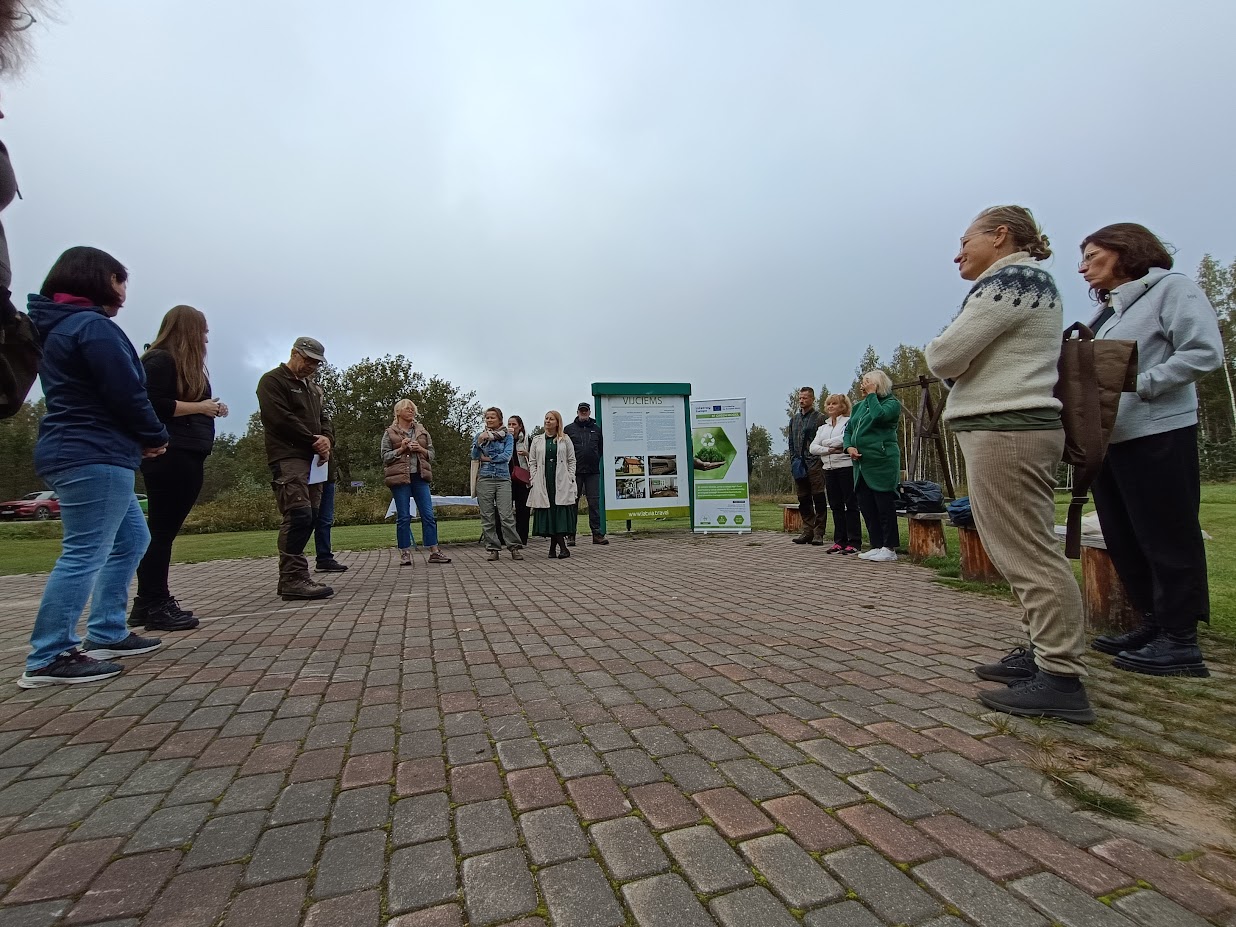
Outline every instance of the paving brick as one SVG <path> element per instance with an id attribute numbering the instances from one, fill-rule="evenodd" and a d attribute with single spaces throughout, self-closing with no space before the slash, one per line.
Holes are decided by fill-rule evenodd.
<path id="1" fill-rule="evenodd" d="M 666 833 L 661 837 L 694 889 L 709 894 L 754 884 L 754 879 L 749 869 L 715 830 L 705 824 Z"/>
<path id="2" fill-rule="evenodd" d="M 518 841 L 518 837 L 509 805 L 503 798 L 455 807 L 454 813 L 456 840 L 460 854 L 466 856 L 514 846 Z"/>
<path id="3" fill-rule="evenodd" d="M 972 736 L 950 727 L 925 729 L 922 734 L 933 739 L 949 750 L 961 755 L 975 763 L 980 764 L 1001 760 L 1005 757 L 1002 752 Z"/>
<path id="4" fill-rule="evenodd" d="M 792 783 L 817 802 L 826 807 L 836 808 L 866 800 L 865 796 L 835 775 L 815 763 L 810 763 L 784 769 L 780 772 Z"/>
<path id="5" fill-rule="evenodd" d="M 1113 907 L 1142 927 L 1208 927 L 1208 922 L 1154 891 L 1139 891 L 1113 900 Z"/>
<path id="6" fill-rule="evenodd" d="M 454 851 L 448 841 L 440 840 L 399 850 L 391 857 L 389 873 L 387 877 L 387 894 L 389 910 L 395 914 L 455 900 L 458 892 L 458 874 Z"/>
<path id="7" fill-rule="evenodd" d="M 55 846 L 67 832 L 65 828 L 54 829 L 9 835 L 0 840 L 0 882 L 11 884 L 17 878 L 29 870 Z"/>
<path id="8" fill-rule="evenodd" d="M 811 856 L 785 834 L 773 834 L 744 842 L 739 849 L 748 862 L 765 877 L 776 894 L 791 907 L 805 909 L 842 897 L 844 892 L 840 885 L 820 867 Z"/>
<path id="9" fill-rule="evenodd" d="M 839 810 L 837 814 L 838 819 L 895 863 L 912 863 L 942 855 L 941 847 L 933 840 L 878 805 L 866 803 Z"/>
<path id="10" fill-rule="evenodd" d="M 465 927 L 462 909 L 456 904 L 447 904 L 405 915 L 395 918 L 387 922 L 387 927 Z"/>
<path id="11" fill-rule="evenodd" d="M 4 901 L 9 905 L 67 897 L 80 893 L 102 869 L 121 846 L 121 839 L 100 839 L 58 847 L 49 853 L 6 895 Z"/>
<path id="12" fill-rule="evenodd" d="M 973 866 L 986 876 L 997 881 L 1006 881 L 1011 878 L 1031 872 L 1038 868 L 1032 859 L 1004 844 L 994 837 L 953 816 L 945 815 L 923 819 L 917 822 L 917 826 L 947 848 L 954 855 Z"/>
<path id="13" fill-rule="evenodd" d="M 622 889 L 623 896 L 639 927 L 715 927 L 715 922 L 699 902 L 695 894 L 678 874 L 667 874 L 626 884 Z"/>
<path id="14" fill-rule="evenodd" d="M 760 807 L 787 829 L 801 846 L 812 852 L 828 851 L 851 845 L 857 841 L 854 834 L 809 799 L 801 795 L 792 795 L 766 802 Z"/>
<path id="15" fill-rule="evenodd" d="M 109 865 L 93 882 L 65 919 L 67 923 L 86 923 L 139 915 L 148 910 L 179 862 L 181 854 L 174 850 L 121 859 Z"/>
<path id="16" fill-rule="evenodd" d="M 606 867 L 617 881 L 626 881 L 663 872 L 669 868 L 669 862 L 653 836 L 641 821 L 631 816 L 594 824 L 589 830 L 590 836 L 597 847 Z"/>
<path id="17" fill-rule="evenodd" d="M 507 777 L 507 784 L 515 808 L 520 811 L 524 811 L 565 802 L 565 796 L 552 770 L 547 767 L 538 768 L 521 770 L 510 772 Z"/>
<path id="18" fill-rule="evenodd" d="M 342 748 L 329 748 L 325 749 L 307 751 L 301 754 L 297 759 L 290 774 L 291 781 L 295 783 L 327 778 L 333 779 L 338 776 L 344 762 L 344 752 Z"/>
<path id="19" fill-rule="evenodd" d="M 72 907 L 72 900 L 58 900 L 24 905 L 7 906 L 0 909 L 0 927 L 52 927 Z"/>
<path id="20" fill-rule="evenodd" d="M 976 764 L 965 758 L 954 753 L 940 752 L 927 755 L 924 759 L 929 764 L 952 779 L 961 783 L 980 795 L 989 796 L 1016 790 L 1017 786 L 992 770 Z"/>
<path id="21" fill-rule="evenodd" d="M 317 780 L 308 782 L 291 784 L 282 791 L 271 815 L 270 824 L 274 826 L 324 819 L 329 813 L 332 803 L 335 784 L 333 780 Z"/>
<path id="22" fill-rule="evenodd" d="M 215 818 L 206 823 L 193 841 L 192 846 L 181 867 L 186 870 L 207 867 L 240 860 L 250 855 L 256 846 L 266 820 L 265 812 L 257 811 Z"/>
<path id="23" fill-rule="evenodd" d="M 301 910 L 307 891 L 307 883 L 303 878 L 249 889 L 240 893 L 229 907 L 224 927 L 298 927 L 301 920 Z"/>
<path id="24" fill-rule="evenodd" d="M 247 869 L 244 882 L 247 886 L 289 879 L 307 875 L 312 869 L 324 828 L 321 822 L 311 822 L 270 829 L 263 833 Z"/>
<path id="25" fill-rule="evenodd" d="M 779 768 L 801 764 L 807 761 L 807 757 L 779 737 L 766 733 L 762 733 L 739 738 L 739 743 L 747 750 L 767 765 Z"/>
<path id="26" fill-rule="evenodd" d="M 316 877 L 313 887 L 314 897 L 321 898 L 343 895 L 375 887 L 381 879 L 385 863 L 386 836 L 383 831 L 348 835 L 332 839 L 327 842 L 316 868 Z"/>
<path id="27" fill-rule="evenodd" d="M 942 912 L 941 906 L 908 877 L 869 847 L 853 847 L 827 855 L 823 861 L 825 866 L 879 916 L 889 923 L 917 923 Z"/>
<path id="28" fill-rule="evenodd" d="M 878 919 L 869 911 L 856 901 L 851 900 L 821 908 L 807 914 L 803 922 L 808 927 L 884 927 L 884 922 Z"/>
<path id="29" fill-rule="evenodd" d="M 354 756 L 347 760 L 343 770 L 341 784 L 343 788 L 347 789 L 389 782 L 392 776 L 394 758 L 389 754 L 365 754 L 360 756 Z"/>
<path id="30" fill-rule="evenodd" d="M 567 783 L 567 790 L 583 821 L 595 821 L 619 816 L 631 811 L 631 805 L 611 776 L 595 776 L 581 779 L 572 780 Z"/>
<path id="31" fill-rule="evenodd" d="M 921 792 L 942 806 L 954 812 L 982 830 L 997 831 L 1019 826 L 1024 823 L 1003 806 L 988 798 L 979 795 L 962 784 L 947 780 L 925 783 L 921 788 Z"/>
<path id="32" fill-rule="evenodd" d="M 262 775 L 248 776 L 234 780 L 218 805 L 216 814 L 226 814 L 270 808 L 274 804 L 282 790 L 283 776 L 280 772 Z"/>
<path id="33" fill-rule="evenodd" d="M 1026 827 L 1004 831 L 999 835 L 1002 839 L 1039 863 L 1093 895 L 1104 895 L 1132 884 L 1133 879 L 1090 854 L 1078 849 L 1057 837 L 1037 827 Z"/>
<path id="34" fill-rule="evenodd" d="M 886 772 L 871 772 L 851 777 L 849 782 L 865 791 L 874 799 L 899 817 L 912 819 L 940 813 L 941 807 L 919 791 L 914 790 Z"/>
<path id="35" fill-rule="evenodd" d="M 685 753 L 666 757 L 660 760 L 658 764 L 663 771 L 670 776 L 681 790 L 689 794 L 707 789 L 721 787 L 728 784 L 728 780 L 723 776 L 705 759 L 692 753 Z"/>
<path id="36" fill-rule="evenodd" d="M 464 861 L 462 869 L 463 887 L 468 918 L 473 927 L 481 927 L 511 919 L 534 910 L 537 906 L 537 894 L 524 853 L 516 848 L 473 857 Z"/>
<path id="37" fill-rule="evenodd" d="M 549 752 L 550 760 L 562 778 L 568 779 L 603 773 L 604 767 L 595 752 L 584 744 L 568 744 L 552 748 Z"/>
<path id="38" fill-rule="evenodd" d="M 1085 817 L 1042 797 L 1022 791 L 995 796 L 993 800 L 1026 821 L 1032 822 L 1077 847 L 1088 847 L 1111 836 L 1109 831 Z"/>
<path id="39" fill-rule="evenodd" d="M 613 723 L 602 723 L 587 726 L 583 728 L 583 733 L 595 750 L 603 752 L 611 750 L 635 747 L 635 743 L 629 735 L 620 725 Z"/>
<path id="40" fill-rule="evenodd" d="M 393 843 L 397 846 L 442 839 L 448 836 L 450 828 L 450 803 L 444 791 L 403 799 L 396 804 L 391 836 Z"/>
<path id="41" fill-rule="evenodd" d="M 958 859 L 943 858 L 920 865 L 913 870 L 915 876 L 969 918 L 987 927 L 1046 927 L 1047 921 L 1026 904 L 1014 898 L 1002 888 Z"/>
<path id="42" fill-rule="evenodd" d="M 1131 927 L 1128 919 L 1071 884 L 1050 873 L 1042 873 L 1009 883 L 1008 890 L 1037 909 L 1062 927 Z"/>
<path id="43" fill-rule="evenodd" d="M 564 863 L 541 870 L 538 874 L 538 880 L 554 927 L 620 927 L 626 923 L 626 918 L 599 866 L 591 858 Z"/>
<path id="44" fill-rule="evenodd" d="M 779 902 L 765 888 L 753 887 L 722 896 L 711 901 L 709 906 L 721 927 L 749 927 L 758 923 L 762 927 L 797 927 L 798 922 L 783 905 Z"/>
<path id="45" fill-rule="evenodd" d="M 485 762 L 465 766 L 453 767 L 450 771 L 450 790 L 453 801 L 460 803 L 501 798 L 504 792 L 504 785 L 496 763 Z"/>
<path id="46" fill-rule="evenodd" d="M 718 767 L 734 784 L 742 792 L 754 801 L 761 801 L 790 794 L 796 789 L 774 772 L 755 760 L 737 760 L 721 763 Z"/>
<path id="47" fill-rule="evenodd" d="M 817 739 L 798 743 L 796 747 L 833 772 L 843 776 L 848 776 L 874 768 L 874 762 L 858 752 L 827 739 Z"/>
<path id="48" fill-rule="evenodd" d="M 1093 847 L 1091 852 L 1130 875 L 1148 881 L 1158 891 L 1184 907 L 1204 917 L 1213 918 L 1236 906 L 1236 898 L 1201 878 L 1179 862 L 1167 859 L 1125 838 L 1118 838 Z"/>
<path id="49" fill-rule="evenodd" d="M 332 836 L 382 828 L 391 812 L 391 788 L 387 785 L 374 785 L 368 787 L 352 789 L 341 792 L 337 798 L 329 823 L 329 832 Z"/>
<path id="50" fill-rule="evenodd" d="M 304 923 L 306 927 L 378 927 L 381 922 L 380 899 L 378 892 L 370 890 L 332 898 L 318 902 L 309 908 Z"/>
<path id="51" fill-rule="evenodd" d="M 214 927 L 219 921 L 232 898 L 232 893 L 243 872 L 243 866 L 234 865 L 205 869 L 176 876 L 164 890 L 151 910 L 142 920 L 143 927 Z"/>
<path id="52" fill-rule="evenodd" d="M 396 793 L 401 796 L 420 794 L 442 790 L 446 788 L 445 766 L 440 758 L 428 757 L 420 759 L 409 760 L 399 763 L 396 775 Z"/>
<path id="53" fill-rule="evenodd" d="M 545 765 L 546 761 L 544 753 L 539 743 L 532 737 L 502 741 L 497 744 L 498 757 L 504 769 L 509 770 L 522 769 Z"/>
<path id="54" fill-rule="evenodd" d="M 215 807 L 208 803 L 202 803 L 162 809 L 151 815 L 126 844 L 123 851 L 127 854 L 138 853 L 156 849 L 168 849 L 181 846 L 192 840 Z"/>
<path id="55" fill-rule="evenodd" d="M 746 752 L 742 747 L 723 732 L 718 730 L 709 729 L 690 733 L 686 735 L 686 740 L 701 754 L 708 759 L 716 762 L 741 759 L 746 756 Z"/>
<path id="56" fill-rule="evenodd" d="M 84 820 L 111 792 L 111 786 L 99 786 L 61 791 L 50 796 L 17 824 L 17 830 L 40 830 L 53 827 L 67 826 Z"/>
<path id="57" fill-rule="evenodd" d="M 711 818 L 720 832 L 731 839 L 740 840 L 770 832 L 774 829 L 773 823 L 753 804 L 744 796 L 733 788 L 723 788 L 696 794 L 693 799 L 707 816 Z"/>
<path id="58" fill-rule="evenodd" d="M 526 813 L 520 816 L 519 825 L 533 863 L 540 866 L 582 857 L 589 854 L 589 846 L 574 811 L 568 806 L 562 805 Z"/>
<path id="59" fill-rule="evenodd" d="M 603 759 L 618 781 L 627 787 L 646 784 L 663 780 L 664 774 L 644 750 L 635 749 L 612 751 L 603 755 Z"/>
<path id="60" fill-rule="evenodd" d="M 236 767 L 224 767 L 198 770 L 193 771 L 181 779 L 165 800 L 164 807 L 216 801 L 225 791 L 235 777 Z"/>
<path id="61" fill-rule="evenodd" d="M 0 815 L 24 816 L 30 813 L 40 806 L 64 784 L 66 777 L 50 777 L 48 778 L 14 782 L 0 793 Z"/>
<path id="62" fill-rule="evenodd" d="M 689 749 L 687 745 L 680 736 L 671 729 L 663 725 L 648 726 L 632 731 L 633 736 L 652 757 L 662 757 L 685 752 Z"/>
<path id="63" fill-rule="evenodd" d="M 658 830 L 681 827 L 699 821 L 700 813 L 696 806 L 686 799 L 678 789 L 669 783 L 655 783 L 631 789 L 631 798 L 653 828 Z"/>

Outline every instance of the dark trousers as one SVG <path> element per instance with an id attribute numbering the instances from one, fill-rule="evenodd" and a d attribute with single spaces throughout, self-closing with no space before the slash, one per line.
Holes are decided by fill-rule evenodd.
<path id="1" fill-rule="evenodd" d="M 833 539 L 835 544 L 857 548 L 861 546 L 861 537 L 860 516 L 852 468 L 845 467 L 825 471 L 826 486 L 828 502 L 832 512 L 834 527 Z"/>
<path id="2" fill-rule="evenodd" d="M 600 473 L 577 474 L 577 485 L 578 495 L 587 500 L 588 520 L 591 533 L 595 536 L 601 534 L 600 515 Z"/>
<path id="3" fill-rule="evenodd" d="M 1103 468 L 1091 488 L 1108 552 L 1134 608 L 1153 617 L 1154 624 L 1167 629 L 1191 630 L 1198 621 L 1209 621 L 1209 600 L 1205 550 L 1198 518 L 1200 499 L 1200 480 L 1196 425 L 1110 445 Z"/>
<path id="4" fill-rule="evenodd" d="M 322 495 L 315 522 L 313 536 L 316 562 L 320 564 L 329 562 L 334 559 L 331 543 L 331 530 L 334 521 L 335 507 L 336 484 L 329 480 L 322 484 Z"/>
<path id="5" fill-rule="evenodd" d="M 860 474 L 855 483 L 856 494 L 859 508 L 867 527 L 871 547 L 895 549 L 899 546 L 899 529 L 896 511 L 897 494 L 893 492 L 872 490 Z"/>
<path id="6" fill-rule="evenodd" d="M 799 506 L 799 510 L 804 526 L 815 526 L 821 535 L 826 526 L 828 506 L 825 473 L 822 469 L 818 471 L 810 471 L 807 477 L 794 480 Z"/>
<path id="7" fill-rule="evenodd" d="M 151 537 L 149 546 L 137 569 L 138 595 L 143 601 L 157 603 L 170 597 L 168 578 L 173 542 L 202 489 L 205 455 L 186 451 L 169 450 L 162 456 L 145 461 L 141 466 L 149 500 L 147 522 Z"/>
<path id="8" fill-rule="evenodd" d="M 512 479 L 512 496 L 515 512 L 515 522 L 521 543 L 526 545 L 528 541 L 531 511 L 528 505 L 528 499 L 530 491 L 530 487 L 520 481 Z"/>
<path id="9" fill-rule="evenodd" d="M 278 507 L 283 518 L 278 537 L 280 583 L 311 580 L 304 550 L 313 532 L 323 487 L 322 483 L 310 485 L 308 479 L 310 472 L 310 458 L 283 458 L 271 463 L 272 485 Z"/>

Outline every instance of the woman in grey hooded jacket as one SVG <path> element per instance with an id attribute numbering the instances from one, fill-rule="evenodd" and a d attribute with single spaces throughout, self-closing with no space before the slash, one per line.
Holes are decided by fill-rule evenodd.
<path id="1" fill-rule="evenodd" d="M 1090 325 L 1098 338 L 1136 340 L 1138 349 L 1136 392 L 1124 392 L 1103 469 L 1092 488 L 1107 550 L 1133 605 L 1145 616 L 1142 626 L 1124 634 L 1098 637 L 1091 645 L 1097 650 L 1116 655 L 1115 667 L 1146 674 L 1209 676 L 1197 640 L 1197 623 L 1210 620 L 1205 551 L 1198 516 L 1200 500 L 1196 380 L 1223 364 L 1223 348 L 1215 311 L 1200 288 L 1183 273 L 1171 272 L 1173 260 L 1165 245 L 1143 225 L 1119 222 L 1096 231 L 1082 242 L 1079 269 L 1101 309 Z"/>

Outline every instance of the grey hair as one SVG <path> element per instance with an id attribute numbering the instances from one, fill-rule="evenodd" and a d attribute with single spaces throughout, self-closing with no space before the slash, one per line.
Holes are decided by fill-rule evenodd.
<path id="1" fill-rule="evenodd" d="M 892 380 L 884 370 L 877 368 L 863 374 L 863 380 L 869 377 L 876 383 L 876 394 L 882 398 L 891 395 L 893 388 Z"/>

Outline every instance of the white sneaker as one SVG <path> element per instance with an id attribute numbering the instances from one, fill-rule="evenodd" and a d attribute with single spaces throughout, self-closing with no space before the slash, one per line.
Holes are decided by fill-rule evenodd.
<path id="1" fill-rule="evenodd" d="M 876 553 L 880 550 L 874 548 L 858 554 L 858 559 L 863 560 L 871 560 Z"/>
<path id="2" fill-rule="evenodd" d="M 869 559 L 876 562 L 894 562 L 898 560 L 897 554 L 891 548 L 879 548 Z"/>

